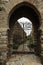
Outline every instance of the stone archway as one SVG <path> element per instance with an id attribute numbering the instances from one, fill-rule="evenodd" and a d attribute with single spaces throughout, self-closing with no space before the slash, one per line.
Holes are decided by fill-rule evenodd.
<path id="1" fill-rule="evenodd" d="M 10 53 L 9 53 L 11 56 L 13 45 L 13 40 L 14 28 L 13 29 L 14 24 L 17 20 L 18 19 L 21 17 L 24 17 L 22 16 L 26 17 L 32 21 L 33 27 L 33 31 L 34 35 L 33 33 L 34 37 L 34 42 L 36 43 L 36 47 L 35 50 L 36 54 L 38 54 L 39 55 L 41 51 L 40 48 L 40 14 L 36 8 L 36 7 L 31 4 L 26 2 L 23 2 L 19 4 L 12 9 L 9 16 L 10 16 L 9 19 L 9 25 L 8 36 L 8 40 L 9 44 L 8 45 Z"/>

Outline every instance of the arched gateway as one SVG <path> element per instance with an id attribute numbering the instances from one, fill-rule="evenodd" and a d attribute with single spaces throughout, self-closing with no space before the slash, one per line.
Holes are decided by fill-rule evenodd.
<path id="1" fill-rule="evenodd" d="M 17 5 L 10 11 L 9 16 L 9 24 L 8 37 L 8 43 L 9 51 L 11 52 L 8 52 L 8 56 L 10 53 L 10 56 L 13 52 L 12 53 L 13 45 L 13 40 L 14 32 L 14 28 L 13 28 L 15 23 L 19 18 L 24 17 L 29 18 L 27 19 L 31 20 L 33 28 L 33 30 L 34 42 L 36 45 L 35 49 L 35 53 L 38 55 L 40 55 L 41 50 L 40 46 L 41 48 L 40 41 L 40 14 L 36 7 L 33 5 L 27 2 L 23 2 L 21 3 L 20 3 Z"/>

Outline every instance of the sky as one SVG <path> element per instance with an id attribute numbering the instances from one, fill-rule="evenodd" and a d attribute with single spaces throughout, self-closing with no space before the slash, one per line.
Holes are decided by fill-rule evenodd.
<path id="1" fill-rule="evenodd" d="M 27 18 L 23 17 L 17 20 L 17 21 L 21 26 L 24 30 L 26 34 L 26 36 L 30 35 L 30 34 L 32 30 L 32 22 Z"/>

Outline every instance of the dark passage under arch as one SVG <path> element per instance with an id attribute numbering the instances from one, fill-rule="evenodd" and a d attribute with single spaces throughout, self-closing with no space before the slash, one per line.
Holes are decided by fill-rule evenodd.
<path id="1" fill-rule="evenodd" d="M 37 47 L 35 49 L 36 54 L 40 54 L 40 29 L 39 31 L 40 25 L 40 14 L 36 8 L 32 5 L 30 3 L 24 2 L 22 3 L 21 3 L 14 7 L 11 11 L 9 17 L 9 34 L 8 32 L 9 38 L 8 36 L 9 40 L 9 44 L 13 45 L 11 44 L 13 37 L 13 32 L 12 34 L 13 28 L 13 27 L 15 23 L 18 19 L 22 17 L 26 17 L 26 18 L 30 19 L 33 25 L 34 33 L 35 41 L 37 45 Z"/>

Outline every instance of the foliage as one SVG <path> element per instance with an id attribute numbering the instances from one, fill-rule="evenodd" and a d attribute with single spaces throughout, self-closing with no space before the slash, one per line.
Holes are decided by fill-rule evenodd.
<path id="1" fill-rule="evenodd" d="M 28 38 L 29 43 L 28 46 L 29 48 L 33 48 L 34 46 L 33 39 L 30 35 Z"/>
<path id="2" fill-rule="evenodd" d="M 13 47 L 14 49 L 18 49 L 18 48 L 23 42 L 22 38 L 19 36 L 19 38 L 14 38 L 13 41 Z"/>

